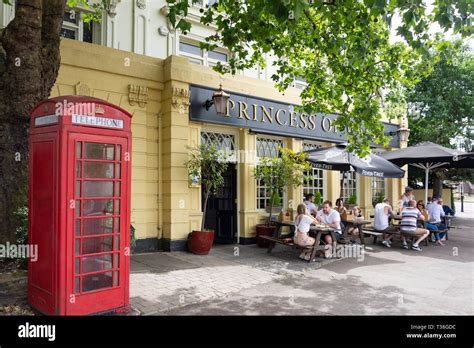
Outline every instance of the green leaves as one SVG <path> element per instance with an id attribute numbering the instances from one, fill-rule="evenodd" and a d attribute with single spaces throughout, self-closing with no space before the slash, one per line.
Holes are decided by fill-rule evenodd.
<path id="1" fill-rule="evenodd" d="M 430 72 L 435 61 L 430 52 L 433 42 L 427 32 L 430 22 L 438 21 L 443 29 L 452 29 L 463 34 L 470 33 L 465 24 L 472 18 L 472 2 L 461 0 L 435 0 L 432 18 L 428 17 L 423 0 L 365 0 L 361 1 L 299 0 L 220 0 L 218 5 L 203 11 L 201 24 L 217 26 L 217 33 L 206 38 L 208 45 L 223 45 L 233 53 L 228 65 L 219 65 L 213 69 L 223 73 L 233 73 L 257 66 L 265 66 L 268 52 L 277 58 L 272 64 L 276 71 L 272 76 L 276 88 L 284 92 L 297 77 L 304 77 L 309 86 L 300 93 L 305 112 L 340 114 L 335 124 L 339 131 L 348 130 L 349 148 L 360 155 L 366 154 L 372 141 L 386 145 L 388 139 L 384 134 L 381 122 L 383 114 L 393 118 L 403 117 L 406 111 L 394 106 L 395 98 L 398 104 L 403 105 L 405 91 Z M 168 1 L 170 8 L 170 21 L 189 31 L 189 26 L 185 26 L 188 1 Z M 389 24 L 392 17 L 397 14 L 401 15 L 401 23 L 396 30 L 405 42 L 391 42 Z M 173 21 L 179 15 L 180 21 Z"/>
<path id="2" fill-rule="evenodd" d="M 297 187 L 302 185 L 307 173 L 311 168 L 311 164 L 307 161 L 304 153 L 296 153 L 289 149 L 283 148 L 279 148 L 279 152 L 280 156 L 275 158 L 269 157 L 260 158 L 259 163 L 255 168 L 254 173 L 255 178 L 264 182 L 270 191 L 268 196 L 272 197 L 275 192 L 279 192 L 291 187 Z"/>
<path id="3" fill-rule="evenodd" d="M 474 139 L 474 135 L 468 130 L 474 126 L 473 112 L 474 108 L 474 99 L 472 95 L 474 87 L 474 57 L 460 41 L 452 42 L 442 41 L 436 44 L 437 49 L 431 52 L 432 59 L 436 62 L 431 74 L 421 79 L 420 83 L 410 89 L 407 97 L 409 109 L 408 117 L 411 130 L 410 143 L 414 144 L 425 141 L 432 141 L 448 147 L 452 139 L 460 136 L 465 138 L 468 143 Z"/>
<path id="4" fill-rule="evenodd" d="M 306 159 L 306 153 L 296 153 L 289 149 L 283 148 L 279 148 L 279 157 L 264 157 L 259 159 L 259 163 L 254 170 L 254 175 L 256 179 L 262 181 L 268 189 L 267 196 L 274 198 L 276 193 L 283 192 L 287 189 L 301 186 L 307 178 L 308 174 L 312 168 L 310 164 Z M 268 221 L 271 221 L 272 212 L 270 209 L 270 215 Z M 274 202 L 272 198 L 270 201 L 272 207 Z"/>
<path id="5" fill-rule="evenodd" d="M 204 185 L 203 189 L 205 189 L 205 200 L 203 208 L 203 216 L 201 230 L 204 230 L 207 205 L 207 199 L 212 194 L 216 194 L 217 190 L 223 186 L 224 182 L 224 174 L 227 169 L 229 154 L 217 149 L 213 145 L 203 144 L 197 148 L 190 148 L 189 160 L 184 163 L 188 171 L 189 179 L 191 184 Z"/>

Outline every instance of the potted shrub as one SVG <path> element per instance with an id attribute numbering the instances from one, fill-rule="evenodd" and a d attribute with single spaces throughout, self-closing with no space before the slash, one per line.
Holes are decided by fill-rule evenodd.
<path id="1" fill-rule="evenodd" d="M 347 200 L 345 204 L 344 204 L 346 208 L 350 211 L 357 205 L 357 196 L 355 192 L 347 199 Z"/>
<path id="2" fill-rule="evenodd" d="M 188 249 L 195 254 L 202 255 L 207 255 L 212 247 L 214 236 L 214 231 L 205 228 L 205 224 L 208 198 L 212 195 L 216 193 L 218 189 L 222 187 L 224 183 L 224 174 L 227 169 L 227 155 L 222 151 L 216 150 L 213 145 L 203 144 L 197 148 L 191 149 L 190 154 L 190 158 L 186 163 L 191 185 L 201 185 L 202 189 L 205 190 L 204 195 L 203 212 L 201 229 L 197 231 L 195 230 L 190 233 L 188 239 Z"/>
<path id="3" fill-rule="evenodd" d="M 280 194 L 277 190 L 273 195 L 271 199 L 271 205 L 266 207 L 266 211 L 269 213 L 271 208 L 271 213 L 273 214 L 277 213 L 277 214 L 281 212 L 283 208 L 281 199 Z"/>
<path id="4" fill-rule="evenodd" d="M 372 204 L 374 208 L 378 203 L 382 203 L 384 199 L 384 195 L 383 193 L 379 191 L 379 193 L 378 191 L 372 201 Z"/>
<path id="5" fill-rule="evenodd" d="M 322 209 L 322 196 L 320 192 L 319 191 L 316 191 L 315 195 L 314 193 L 314 203 L 317 207 L 319 211 L 320 210 Z"/>
<path id="6" fill-rule="evenodd" d="M 264 247 L 268 246 L 268 241 L 259 237 L 263 235 L 273 236 L 277 227 L 271 224 L 274 211 L 274 204 L 277 203 L 280 196 L 280 192 L 284 192 L 288 188 L 293 188 L 301 186 L 311 168 L 311 164 L 307 161 L 304 153 L 296 153 L 289 149 L 279 148 L 279 157 L 273 158 L 267 157 L 259 158 L 259 162 L 254 171 L 254 175 L 257 180 L 263 181 L 268 191 L 267 196 L 272 198 L 268 201 L 270 205 L 267 211 L 269 214 L 266 224 L 260 224 L 256 226 L 257 243 L 260 247 Z"/>

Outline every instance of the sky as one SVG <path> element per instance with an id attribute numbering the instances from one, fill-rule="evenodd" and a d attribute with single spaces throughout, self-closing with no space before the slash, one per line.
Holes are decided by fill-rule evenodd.
<path id="1" fill-rule="evenodd" d="M 453 35 L 452 29 L 447 31 L 448 32 L 444 32 L 441 28 L 438 23 L 431 23 L 429 30 L 429 35 L 433 36 L 437 33 L 444 33 L 446 39 L 449 40 L 462 37 L 459 35 Z M 396 34 L 396 30 L 402 23 L 401 19 L 399 15 L 395 15 L 392 20 L 391 41 L 393 42 L 400 41 L 404 41 L 401 37 Z M 463 38 L 464 43 L 469 46 L 472 51 L 474 51 L 474 38 Z M 433 0 L 427 1 L 426 12 L 428 14 L 432 13 L 433 7 Z"/>

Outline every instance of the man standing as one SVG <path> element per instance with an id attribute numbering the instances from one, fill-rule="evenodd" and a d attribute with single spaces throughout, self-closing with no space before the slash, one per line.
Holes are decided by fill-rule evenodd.
<path id="1" fill-rule="evenodd" d="M 389 198 L 385 198 L 381 203 L 376 204 L 375 208 L 374 219 L 374 229 L 378 232 L 384 233 L 384 239 L 381 243 L 388 248 L 392 247 L 391 246 L 391 240 L 393 236 L 392 234 L 397 229 L 389 224 L 389 219 L 393 217 L 393 213 Z"/>
<path id="2" fill-rule="evenodd" d="M 398 205 L 400 212 L 405 208 L 409 206 L 409 203 L 410 201 L 415 199 L 414 195 L 413 194 L 413 187 L 412 189 L 409 185 L 405 188 L 405 192 L 400 198 Z"/>
<path id="3" fill-rule="evenodd" d="M 422 251 L 418 244 L 425 239 L 429 235 L 429 231 L 425 229 L 417 227 L 417 220 L 424 220 L 424 218 L 420 211 L 416 207 L 416 200 L 411 200 L 408 207 L 404 208 L 402 211 L 402 219 L 400 225 L 400 231 L 403 243 L 403 248 L 408 249 L 407 241 L 406 240 L 406 236 L 413 237 L 419 237 L 412 245 L 412 249 L 418 251 Z"/>

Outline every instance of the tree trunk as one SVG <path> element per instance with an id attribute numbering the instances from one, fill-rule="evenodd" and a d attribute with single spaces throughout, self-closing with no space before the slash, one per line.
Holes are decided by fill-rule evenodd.
<path id="1" fill-rule="evenodd" d="M 48 98 L 57 76 L 60 64 L 59 37 L 66 0 L 17 0 L 15 17 L 5 28 L 0 31 L 0 222 L 0 241 L 14 240 L 14 233 L 18 224 L 18 219 L 14 214 L 20 206 L 27 205 L 27 170 L 28 156 L 27 135 L 29 123 L 29 112 L 40 100 Z"/>
<path id="2" fill-rule="evenodd" d="M 273 189 L 271 189 L 270 194 L 270 210 L 268 220 L 267 226 L 269 227 L 271 226 L 271 222 L 273 206 L 273 198 L 275 190 Z"/>
<path id="3" fill-rule="evenodd" d="M 345 176 L 346 172 L 344 170 L 342 173 L 342 178 L 340 180 L 340 193 L 339 198 L 342 198 L 343 196 L 343 188 Z"/>
<path id="4" fill-rule="evenodd" d="M 443 184 L 443 178 L 439 177 L 436 175 L 434 175 L 433 182 L 433 197 L 440 197 L 442 196 Z"/>
<path id="5" fill-rule="evenodd" d="M 204 231 L 205 229 L 205 221 L 207 209 L 207 205 L 208 199 L 210 195 L 211 189 L 206 187 L 206 192 L 204 204 L 203 210 L 203 214 L 201 227 L 201 231 Z"/>

